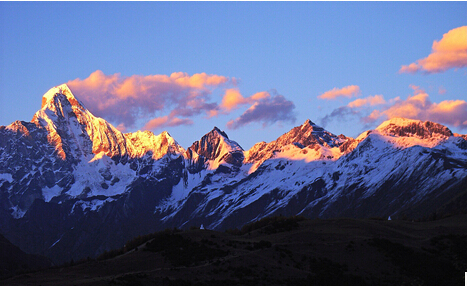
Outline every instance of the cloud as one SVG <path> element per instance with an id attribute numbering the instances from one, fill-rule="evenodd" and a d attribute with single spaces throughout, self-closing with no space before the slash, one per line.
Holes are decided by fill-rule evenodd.
<path id="1" fill-rule="evenodd" d="M 357 118 L 364 123 L 369 124 L 373 124 L 377 121 L 381 121 L 397 117 L 416 119 L 425 121 L 427 120 L 457 127 L 461 129 L 467 129 L 467 102 L 464 100 L 445 100 L 438 103 L 431 101 L 429 96 L 420 86 L 410 85 L 409 87 L 413 90 L 413 94 L 408 96 L 406 100 L 396 97 L 386 101 L 382 95 L 369 96 L 365 98 L 355 100 L 346 105 L 335 109 L 329 114 L 323 117 L 320 122 L 322 126 L 326 126 L 331 120 L 337 119 L 343 121 L 351 117 Z"/>
<path id="2" fill-rule="evenodd" d="M 335 119 L 342 120 L 347 120 L 348 116 L 361 117 L 364 112 L 366 108 L 373 106 L 386 104 L 387 103 L 383 96 L 384 95 L 376 95 L 372 96 L 369 96 L 365 98 L 360 98 L 353 101 L 344 106 L 334 109 L 332 112 L 321 119 L 320 124 L 325 127 L 329 122 Z"/>
<path id="3" fill-rule="evenodd" d="M 221 107 L 227 110 L 230 110 L 235 108 L 239 105 L 246 103 L 246 99 L 241 95 L 238 89 L 227 89 L 221 103 Z"/>
<path id="4" fill-rule="evenodd" d="M 102 71 L 98 70 L 91 74 L 88 78 L 71 80 L 67 83 L 75 94 L 89 109 L 93 113 L 99 117 L 103 117 L 119 126 L 122 130 L 136 127 L 137 121 L 152 118 L 156 115 L 169 112 L 165 122 L 165 126 L 172 126 L 193 123 L 188 119 L 179 117 L 190 117 L 205 113 L 208 115 L 219 107 L 216 102 L 212 102 L 210 96 L 215 89 L 237 84 L 235 78 L 229 78 L 224 76 L 202 73 L 191 75 L 181 72 L 173 73 L 169 76 L 165 75 L 136 75 L 125 77 L 119 74 L 105 75 Z M 164 116 L 155 118 L 146 124 L 147 127 L 161 126 Z"/>
<path id="5" fill-rule="evenodd" d="M 381 119 L 383 120 L 398 117 L 403 117 L 413 119 L 434 121 L 438 123 L 451 125 L 463 129 L 467 128 L 467 102 L 463 100 L 447 100 L 436 103 L 431 101 L 427 93 L 417 87 L 414 91 L 414 95 L 410 96 L 405 100 L 399 99 L 392 101 L 392 105 L 387 106 L 381 110 L 373 110 L 371 114 L 361 119 L 365 122 L 371 123 Z"/>
<path id="6" fill-rule="evenodd" d="M 467 26 L 463 26 L 451 30 L 444 34 L 440 41 L 434 41 L 432 47 L 432 52 L 425 58 L 418 60 L 414 63 L 402 66 L 398 73 L 415 73 L 419 71 L 422 71 L 426 73 L 437 73 L 445 71 L 452 68 L 460 68 L 467 67 Z"/>
<path id="7" fill-rule="evenodd" d="M 346 106 L 342 106 L 333 110 L 331 113 L 325 116 L 320 120 L 320 124 L 324 127 L 326 127 L 329 122 L 335 119 L 346 120 L 349 115 L 351 116 L 355 116 L 359 117 L 360 113 L 360 111 L 350 107 L 347 104 Z"/>
<path id="8" fill-rule="evenodd" d="M 440 88 L 439 86 L 438 93 L 438 94 L 442 95 L 446 93 L 447 91 L 442 85 Z"/>
<path id="9" fill-rule="evenodd" d="M 372 106 L 384 104 L 386 103 L 383 96 L 381 95 L 375 95 L 373 96 L 369 96 L 365 98 L 360 99 L 360 98 L 353 101 L 348 104 L 347 106 L 351 108 L 355 108 L 370 105 L 368 106 Z"/>
<path id="10" fill-rule="evenodd" d="M 223 97 L 222 101 L 220 105 L 220 108 L 226 111 L 230 111 L 234 109 L 236 109 L 242 105 L 249 104 L 253 103 L 262 99 L 270 97 L 269 93 L 265 91 L 256 93 L 249 97 L 243 97 L 241 94 L 238 89 L 234 88 L 235 89 L 227 89 Z"/>
<path id="11" fill-rule="evenodd" d="M 193 117 L 203 114 L 208 118 L 222 114 L 229 114 L 233 111 L 245 105 L 252 105 L 240 117 L 228 123 L 229 128 L 238 128 L 252 122 L 260 122 L 264 126 L 279 121 L 295 121 L 295 116 L 292 111 L 295 107 L 293 103 L 287 100 L 281 95 L 272 95 L 265 91 L 256 93 L 248 97 L 244 97 L 236 87 L 237 79 L 218 75 L 210 75 L 203 73 L 191 75 L 181 72 L 173 73 L 169 75 L 135 75 L 126 77 L 119 74 L 107 75 L 98 70 L 90 74 L 89 78 L 72 80 L 67 83 L 73 92 L 89 109 L 96 116 L 102 117 L 116 125 L 119 130 L 126 132 L 132 129 L 139 128 L 153 130 L 160 128 L 194 124 Z M 222 101 L 218 102 L 220 97 L 212 95 L 215 90 L 218 95 L 223 90 Z"/>
<path id="12" fill-rule="evenodd" d="M 166 127 L 170 127 L 182 125 L 192 125 L 193 121 L 190 119 L 183 119 L 174 117 L 164 116 L 163 117 L 159 117 L 152 119 L 145 124 L 143 128 L 144 129 L 149 130 L 153 130 L 159 128 Z"/>
<path id="13" fill-rule="evenodd" d="M 318 98 L 328 100 L 333 100 L 339 97 L 345 97 L 350 98 L 359 94 L 360 94 L 360 90 L 359 86 L 354 85 L 350 85 L 342 88 L 341 89 L 335 88 L 322 94 L 318 96 Z"/>
<path id="14" fill-rule="evenodd" d="M 421 87 L 419 86 L 415 86 L 417 85 L 410 84 L 409 87 L 414 90 L 414 92 L 415 94 L 424 92 L 424 90 L 419 88 Z"/>
<path id="15" fill-rule="evenodd" d="M 410 64 L 405 66 L 402 66 L 400 70 L 399 69 L 399 73 L 416 73 L 420 68 L 417 64 L 413 63 Z"/>
<path id="16" fill-rule="evenodd" d="M 251 100 L 256 100 L 256 102 L 251 106 L 239 117 L 233 120 L 230 120 L 227 124 L 228 129 L 236 129 L 253 122 L 261 122 L 264 128 L 266 126 L 281 121 L 285 121 L 294 123 L 296 119 L 294 112 L 295 106 L 292 101 L 287 100 L 281 95 L 272 95 L 268 92 L 260 92 L 262 93 L 257 93 L 250 97 Z"/>

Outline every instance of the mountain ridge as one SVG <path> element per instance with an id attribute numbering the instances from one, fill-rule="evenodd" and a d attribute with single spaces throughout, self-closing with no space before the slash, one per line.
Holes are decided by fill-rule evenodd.
<path id="1" fill-rule="evenodd" d="M 467 190 L 467 136 L 453 134 L 446 126 L 428 121 L 395 118 L 384 122 L 375 129 L 366 131 L 354 138 L 334 134 L 308 120 L 268 143 L 260 141 L 247 151 L 216 126 L 185 150 L 167 131 L 156 135 L 149 131 L 122 133 L 103 119 L 94 116 L 73 95 L 68 87 L 60 86 L 51 89 L 44 97 L 42 106 L 30 122 L 16 121 L 7 126 L 0 126 L 0 232 L 8 239 L 30 253 L 46 255 L 57 262 L 97 255 L 106 250 L 119 247 L 121 243 L 137 235 L 167 228 L 201 225 L 215 230 L 238 227 L 261 218 L 273 215 L 302 215 L 312 218 L 390 216 L 394 218 L 405 216 L 419 217 L 435 211 Z"/>
<path id="2" fill-rule="evenodd" d="M 86 131 L 93 141 L 99 142 L 92 148 L 92 152 L 95 156 L 102 152 L 109 157 L 116 156 L 123 156 L 130 152 L 134 156 L 141 156 L 150 151 L 155 152 L 151 147 L 158 147 L 158 140 L 150 137 L 167 137 L 172 146 L 171 153 L 183 153 L 186 158 L 193 156 L 187 152 L 191 147 L 192 151 L 201 150 L 199 145 L 204 137 L 216 132 L 222 137 L 233 143 L 237 149 L 243 151 L 248 154 L 245 159 L 247 163 L 253 159 L 251 153 L 260 146 L 273 145 L 268 149 L 275 149 L 273 146 L 281 146 L 293 144 L 302 149 L 312 144 L 317 144 L 327 147 L 339 147 L 356 139 L 342 135 L 337 136 L 331 133 L 307 119 L 302 125 L 295 127 L 272 142 L 258 142 L 248 150 L 244 150 L 237 142 L 230 140 L 227 134 L 216 126 L 199 140 L 194 142 L 191 146 L 185 149 L 176 142 L 166 130 L 157 135 L 149 131 L 137 131 L 129 133 L 122 133 L 102 118 L 94 117 L 74 95 L 66 83 L 52 88 L 44 94 L 41 109 L 34 116 L 31 122 L 37 126 L 41 126 L 51 133 L 49 141 L 55 142 L 53 138 L 56 132 L 53 128 L 50 118 L 45 111 L 59 112 L 58 119 L 66 119 L 63 102 L 65 98 L 71 107 L 68 114 L 73 113 L 79 123 L 97 121 L 97 125 L 104 125 L 118 143 L 113 146 L 106 137 L 101 134 L 93 135 L 92 127 L 86 127 Z M 393 137 L 418 137 L 422 139 L 427 139 L 423 136 L 436 137 L 431 134 L 436 134 L 446 137 L 454 136 L 466 139 L 467 135 L 455 134 L 447 127 L 431 121 L 425 121 L 403 118 L 392 118 L 383 122 L 373 130 Z M 120 147 L 130 138 L 136 141 L 154 141 L 140 146 L 144 151 L 138 150 L 132 152 Z M 29 131 L 24 121 L 16 121 L 3 128 L 19 131 L 28 136 Z M 201 155 L 212 160 L 216 155 L 209 154 L 204 149 Z M 357 138 L 360 138 L 372 130 L 368 130 L 360 134 Z M 160 152 L 156 152 L 154 159 L 161 158 Z M 59 157 L 63 157 L 64 150 L 58 150 Z M 61 144 L 59 139 L 57 145 Z M 145 140 L 140 137 L 145 136 Z"/>

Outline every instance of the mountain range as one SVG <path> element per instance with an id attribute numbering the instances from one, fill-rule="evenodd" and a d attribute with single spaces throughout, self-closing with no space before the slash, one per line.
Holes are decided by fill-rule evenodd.
<path id="1" fill-rule="evenodd" d="M 42 106 L 30 122 L 16 121 L 7 126 L 0 126 L 0 233 L 27 253 L 46 255 L 56 263 L 96 256 L 107 250 L 120 247 L 128 240 L 136 236 L 168 228 L 187 228 L 195 226 L 218 230 L 236 228 L 268 216 L 277 215 L 301 215 L 312 218 L 352 217 L 357 218 L 384 217 L 417 219 L 444 212 L 456 212 L 463 208 L 467 192 L 467 135 L 454 134 L 446 127 L 435 122 L 396 118 L 384 122 L 375 129 L 364 132 L 356 138 L 333 134 L 309 120 L 269 143 L 259 142 L 247 151 L 216 126 L 185 150 L 167 131 L 155 136 L 151 131 L 122 133 L 106 121 L 91 114 L 66 85 L 60 85 L 49 90 L 42 98 Z"/>

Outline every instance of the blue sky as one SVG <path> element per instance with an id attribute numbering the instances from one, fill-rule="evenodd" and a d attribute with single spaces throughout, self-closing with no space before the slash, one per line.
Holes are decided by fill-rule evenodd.
<path id="1" fill-rule="evenodd" d="M 246 150 L 259 141 L 271 141 L 309 118 L 333 133 L 355 137 L 365 130 L 374 128 L 386 118 L 405 115 L 416 119 L 437 121 L 462 134 L 467 133 L 467 65 L 463 56 L 467 49 L 462 37 L 466 26 L 467 2 L 0 2 L 1 31 L 0 52 L 0 125 L 7 125 L 16 120 L 29 121 L 40 107 L 42 95 L 53 86 L 68 82 L 75 95 L 95 114 L 128 132 L 146 128 L 157 134 L 166 130 L 185 148 L 216 126 L 224 130 Z M 435 61 L 442 68 L 434 69 L 427 64 L 440 53 L 434 49 L 434 40 L 450 47 L 457 41 L 456 50 L 448 63 L 439 57 Z M 127 84 L 135 94 L 128 94 L 129 89 L 112 91 L 103 87 L 110 80 L 113 86 Z M 89 85 L 91 75 L 99 79 L 100 86 L 92 90 Z M 334 89 L 333 97 L 322 96 Z M 232 99 L 229 106 L 226 96 L 228 92 Z"/>

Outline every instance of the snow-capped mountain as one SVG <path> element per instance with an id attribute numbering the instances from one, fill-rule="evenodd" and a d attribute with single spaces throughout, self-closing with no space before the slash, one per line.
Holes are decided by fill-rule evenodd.
<path id="1" fill-rule="evenodd" d="M 184 155 L 189 161 L 190 166 L 188 169 L 192 174 L 205 168 L 212 170 L 216 170 L 220 165 L 230 164 L 236 166 L 241 166 L 244 159 L 243 150 L 238 143 L 229 139 L 226 133 L 215 127 L 212 131 L 203 136 L 200 140 L 195 142 L 189 147 Z"/>
<path id="2" fill-rule="evenodd" d="M 46 202 L 53 201 L 58 203 L 73 198 L 86 198 L 101 195 L 106 197 L 124 193 L 126 188 L 136 177 L 141 169 L 140 164 L 127 164 L 134 158 L 156 161 L 165 156 L 177 156 L 185 151 L 166 131 L 157 136 L 149 131 L 123 134 L 103 119 L 93 116 L 80 101 L 76 99 L 66 84 L 48 90 L 42 99 L 42 107 L 34 116 L 30 123 L 17 121 L 0 129 L 2 153 L 0 159 L 2 166 L 0 172 L 3 179 L 2 189 L 8 189 L 8 199 L 2 202 L 8 206 L 15 218 L 23 216 L 35 199 L 42 199 Z"/>
<path id="3" fill-rule="evenodd" d="M 341 135 L 337 136 L 325 130 L 311 121 L 312 120 L 308 120 L 300 126 L 293 128 L 292 130 L 281 136 L 276 140 L 269 143 L 261 142 L 254 145 L 251 149 L 246 152 L 245 162 L 250 163 L 254 163 L 255 168 L 265 161 L 274 157 L 279 158 L 287 158 L 297 160 L 304 160 L 308 162 L 316 160 L 329 159 L 336 159 L 342 155 L 343 151 L 340 146 L 352 139 Z"/>
<path id="4" fill-rule="evenodd" d="M 7 126 L 0 126 L 0 233 L 29 253 L 44 254 L 59 262 L 97 255 L 106 250 L 120 246 L 127 240 L 135 236 L 170 227 L 188 227 L 203 224 L 206 228 L 223 229 L 234 227 L 271 215 L 302 215 L 322 218 L 339 216 L 362 217 L 382 216 L 419 218 L 431 214 L 463 197 L 467 191 L 467 136 L 454 134 L 445 126 L 433 122 L 396 118 L 386 121 L 374 130 L 366 131 L 355 139 L 341 135 L 337 136 L 308 120 L 270 143 L 261 142 L 246 151 L 216 126 L 185 150 L 166 132 L 156 135 L 148 131 L 123 134 L 103 119 L 93 116 L 65 85 L 52 88 L 43 97 L 42 106 L 30 122 L 17 121 Z"/>

